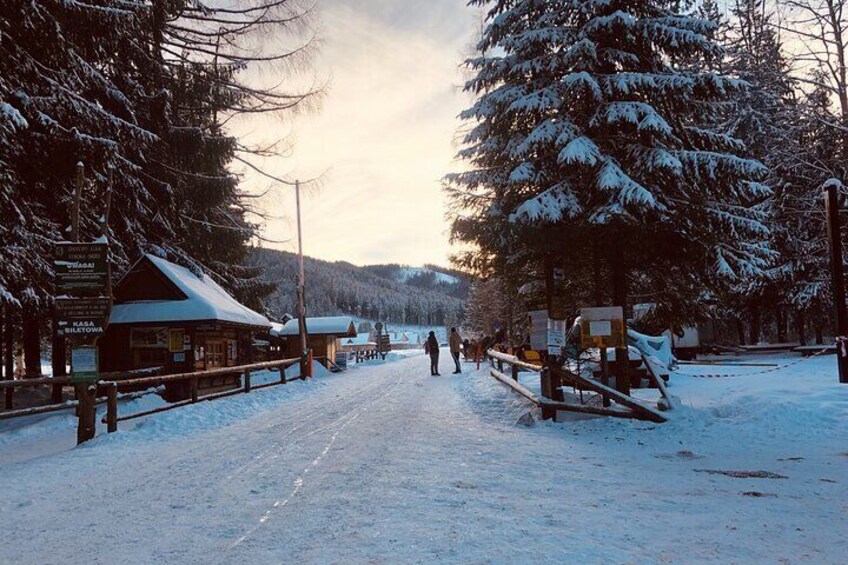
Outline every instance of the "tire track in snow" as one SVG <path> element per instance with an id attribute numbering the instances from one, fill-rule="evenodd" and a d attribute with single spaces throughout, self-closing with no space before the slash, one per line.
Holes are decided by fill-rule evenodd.
<path id="1" fill-rule="evenodd" d="M 378 396 L 353 412 L 348 412 L 310 433 L 299 437 L 303 439 L 329 429 L 338 424 L 337 428 L 319 453 L 301 472 L 294 480 L 292 489 L 285 498 L 276 500 L 263 514 L 259 519 L 258 523 L 227 547 L 228 551 L 237 547 L 247 540 L 270 520 L 274 513 L 284 508 L 300 491 L 304 485 L 307 477 L 311 470 L 318 466 L 334 445 L 340 433 L 363 414 L 395 391 L 403 381 L 403 373 L 399 373 L 395 381 L 391 384 Z M 360 398 L 376 388 L 384 385 L 380 383 L 374 387 L 370 387 L 356 396 Z"/>
<path id="2" fill-rule="evenodd" d="M 288 429 L 281 437 L 275 438 L 273 444 L 249 461 L 227 473 L 226 477 L 227 481 L 247 472 L 258 472 L 266 468 L 272 461 L 289 452 L 309 438 L 330 428 L 338 422 L 339 418 L 325 425 L 314 428 L 308 432 L 294 437 L 293 441 L 285 442 L 299 431 L 313 423 L 307 420 Z M 376 390 L 384 386 L 383 381 L 377 381 L 373 385 L 355 390 L 353 394 L 346 396 L 341 396 L 322 404 L 322 411 L 327 412 L 338 411 L 369 396 Z M 276 423 L 267 427 L 266 430 L 272 430 L 287 425 L 282 423 Z M 233 449 L 239 449 L 238 445 Z"/>

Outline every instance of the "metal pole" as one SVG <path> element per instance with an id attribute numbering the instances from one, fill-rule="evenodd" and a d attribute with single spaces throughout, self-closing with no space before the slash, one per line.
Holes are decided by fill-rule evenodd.
<path id="1" fill-rule="evenodd" d="M 308 348 L 305 302 L 305 281 L 302 230 L 300 195 L 300 185 L 299 181 L 295 181 L 297 224 L 299 267 L 297 291 L 297 299 L 298 303 L 297 308 L 301 353 L 301 376 L 311 376 L 311 366 L 307 366 L 308 362 L 307 358 Z"/>
<path id="2" fill-rule="evenodd" d="M 839 383 L 848 383 L 848 345 L 842 340 L 848 337 L 848 314 L 846 310 L 844 277 L 838 201 L 837 186 L 831 184 L 825 187 L 824 192 L 828 234 L 830 244 L 832 287 L 833 297 L 836 311 L 837 327 L 837 352 Z"/>

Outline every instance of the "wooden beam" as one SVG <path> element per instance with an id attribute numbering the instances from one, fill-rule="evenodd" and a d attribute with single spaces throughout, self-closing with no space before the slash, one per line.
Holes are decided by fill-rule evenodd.
<path id="1" fill-rule="evenodd" d="M 620 392 L 612 388 L 577 374 L 566 371 L 556 367 L 551 367 L 550 371 L 562 381 L 576 384 L 580 388 L 587 389 L 609 397 L 616 402 L 629 408 L 634 412 L 634 417 L 659 423 L 666 422 L 667 418 L 659 412 L 645 405 L 631 397 Z"/>
<path id="2" fill-rule="evenodd" d="M 491 371 L 491 375 L 497 380 L 509 387 L 515 392 L 523 396 L 537 405 L 540 405 L 540 401 L 538 397 L 521 384 L 496 369 L 492 368 Z"/>

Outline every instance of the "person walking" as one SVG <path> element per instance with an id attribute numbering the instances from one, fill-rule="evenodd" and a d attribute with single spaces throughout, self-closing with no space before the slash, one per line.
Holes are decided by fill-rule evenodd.
<path id="1" fill-rule="evenodd" d="M 460 353 L 462 345 L 462 339 L 459 333 L 455 327 L 452 327 L 450 331 L 449 346 L 450 351 L 456 366 L 455 374 L 461 374 Z"/>
<path id="2" fill-rule="evenodd" d="M 439 359 L 440 350 L 439 352 L 439 344 L 434 331 L 430 331 L 429 336 L 425 342 L 425 353 L 429 354 L 430 358 L 430 364 L 431 376 L 441 376 L 438 371 Z"/>

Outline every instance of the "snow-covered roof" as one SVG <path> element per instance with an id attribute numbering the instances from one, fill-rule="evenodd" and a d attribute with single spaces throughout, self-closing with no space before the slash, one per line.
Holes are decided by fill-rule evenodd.
<path id="1" fill-rule="evenodd" d="M 187 298 L 172 300 L 142 300 L 123 302 L 113 306 L 110 317 L 110 324 L 153 323 L 192 321 L 220 321 L 258 327 L 270 327 L 271 323 L 266 317 L 246 307 L 238 302 L 206 274 L 199 276 L 188 269 L 148 253 L 140 262 L 147 259 Z"/>
<path id="2" fill-rule="evenodd" d="M 410 331 L 402 331 L 400 332 L 389 332 L 390 343 L 395 344 L 421 344 L 421 338 L 419 333 Z"/>
<path id="3" fill-rule="evenodd" d="M 359 346 L 376 345 L 375 342 L 371 341 L 369 332 L 362 332 L 364 333 L 359 333 L 354 337 L 340 337 L 340 344 L 343 346 Z"/>
<path id="4" fill-rule="evenodd" d="M 336 317 L 324 317 L 306 318 L 306 328 L 309 335 L 316 335 L 356 336 L 356 330 L 351 317 L 343 316 Z M 293 319 L 283 324 L 276 323 L 272 324 L 271 335 L 281 337 L 298 335 L 299 331 L 299 319 Z"/>

